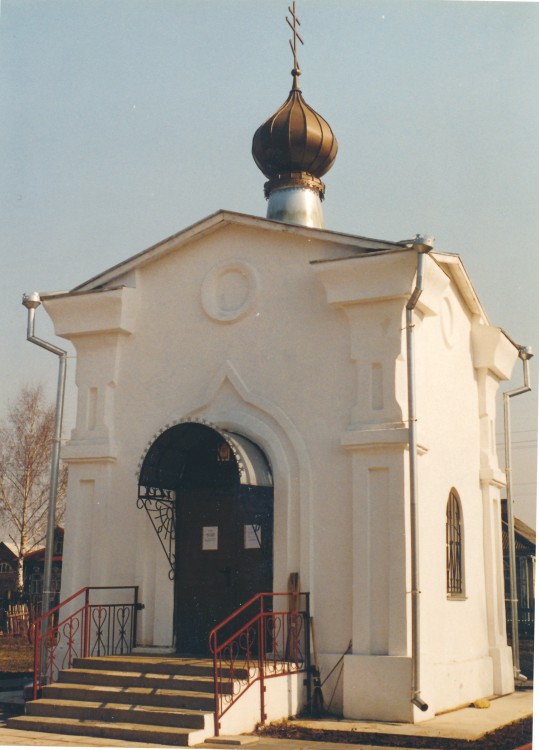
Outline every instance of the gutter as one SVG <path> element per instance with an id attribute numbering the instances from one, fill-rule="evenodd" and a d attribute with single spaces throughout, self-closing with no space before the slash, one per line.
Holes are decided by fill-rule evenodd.
<path id="1" fill-rule="evenodd" d="M 60 452 L 65 386 L 67 355 L 66 351 L 54 345 L 39 338 L 34 335 L 35 317 L 35 311 L 41 303 L 39 292 L 34 292 L 28 295 L 23 295 L 22 303 L 28 310 L 27 340 L 43 348 L 59 357 L 59 366 L 52 455 L 50 479 L 49 498 L 43 579 L 42 604 L 42 615 L 49 613 L 51 602 L 51 584 L 56 508 Z M 48 621 L 44 619 L 44 625 Z"/>
<path id="2" fill-rule="evenodd" d="M 412 638 L 411 649 L 412 666 L 411 683 L 411 702 L 423 712 L 427 711 L 429 706 L 421 697 L 420 682 L 420 592 L 419 545 L 419 529 L 417 503 L 418 491 L 417 432 L 415 367 L 414 330 L 413 313 L 423 290 L 424 256 L 433 249 L 434 237 L 417 235 L 413 243 L 413 248 L 417 253 L 417 263 L 416 284 L 406 306 L 406 334 L 407 356 L 409 456 L 410 502 L 410 538 L 411 570 L 411 634 Z"/>
<path id="3" fill-rule="evenodd" d="M 533 355 L 531 347 L 516 345 L 519 351 L 518 355 L 523 364 L 523 379 L 524 383 L 521 387 L 503 393 L 504 419 L 505 467 L 507 496 L 507 525 L 508 537 L 510 593 L 512 642 L 514 679 L 518 681 L 526 681 L 527 677 L 520 672 L 518 605 L 516 562 L 515 527 L 514 523 L 512 481 L 510 399 L 515 396 L 531 391 L 529 383 L 529 360 Z"/>

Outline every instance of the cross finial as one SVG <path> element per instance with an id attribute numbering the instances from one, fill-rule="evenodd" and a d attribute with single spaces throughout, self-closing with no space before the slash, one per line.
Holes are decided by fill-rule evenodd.
<path id="1" fill-rule="evenodd" d="M 296 4 L 294 0 L 292 7 L 288 7 L 292 20 L 287 16 L 285 18 L 293 33 L 293 42 L 291 38 L 289 41 L 292 52 L 293 53 L 294 65 L 292 72 L 294 79 L 294 88 L 298 88 L 297 78 L 301 73 L 297 58 L 297 39 L 303 44 L 305 44 L 297 28 L 301 24 L 296 14 Z"/>

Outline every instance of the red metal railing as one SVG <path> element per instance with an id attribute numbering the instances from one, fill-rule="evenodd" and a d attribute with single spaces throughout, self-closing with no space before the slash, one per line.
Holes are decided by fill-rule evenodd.
<path id="1" fill-rule="evenodd" d="M 144 607 L 138 601 L 138 586 L 113 586 L 109 587 L 85 587 L 33 622 L 32 633 L 34 645 L 34 700 L 44 685 L 55 681 L 60 670 L 70 668 L 74 658 L 81 657 L 130 653 L 136 642 L 136 612 Z M 131 602 L 111 602 L 106 594 L 117 590 L 132 591 Z M 91 592 L 100 592 L 102 601 L 91 601 Z"/>
<path id="2" fill-rule="evenodd" d="M 302 672 L 310 673 L 310 617 L 308 593 L 259 593 L 211 631 L 209 641 L 214 663 L 215 709 L 215 736 L 219 735 L 221 718 L 256 681 L 260 682 L 260 714 L 262 723 L 266 720 L 265 701 L 265 679 Z"/>

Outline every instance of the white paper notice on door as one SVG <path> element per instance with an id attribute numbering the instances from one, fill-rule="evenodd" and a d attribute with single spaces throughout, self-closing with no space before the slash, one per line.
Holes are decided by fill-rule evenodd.
<path id="1" fill-rule="evenodd" d="M 261 526 L 252 524 L 244 525 L 244 549 L 253 549 L 260 548 L 261 544 Z"/>
<path id="2" fill-rule="evenodd" d="M 213 550 L 218 550 L 218 526 L 206 526 L 202 528 L 202 551 Z"/>

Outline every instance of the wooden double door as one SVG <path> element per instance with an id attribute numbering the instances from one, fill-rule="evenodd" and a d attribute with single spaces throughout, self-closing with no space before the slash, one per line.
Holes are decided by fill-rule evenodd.
<path id="1" fill-rule="evenodd" d="M 176 652 L 183 654 L 205 654 L 209 652 L 208 637 L 211 630 L 258 592 L 272 591 L 273 509 L 273 488 L 240 485 L 238 468 L 233 454 L 217 432 L 215 436 L 190 454 L 176 492 L 175 568 L 175 634 Z"/>

